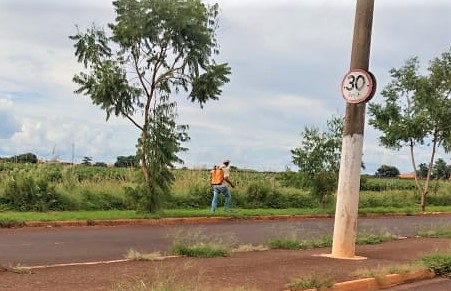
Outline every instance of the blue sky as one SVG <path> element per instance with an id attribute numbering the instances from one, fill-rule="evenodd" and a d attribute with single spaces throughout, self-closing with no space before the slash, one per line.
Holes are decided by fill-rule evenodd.
<path id="1" fill-rule="evenodd" d="M 283 170 L 288 167 L 293 169 L 290 150 L 300 145 L 301 131 L 307 126 L 323 127 L 333 114 L 344 114 L 345 104 L 340 92 L 341 80 L 349 68 L 356 1 L 348 0 L 329 1 L 323 0 L 224 0 L 219 2 L 221 10 L 218 39 L 221 46 L 219 60 L 228 62 L 232 68 L 231 81 L 224 88 L 220 100 L 209 103 L 202 109 L 180 97 L 178 108 L 180 123 L 189 124 L 191 141 L 185 145 L 190 151 L 181 155 L 187 167 L 209 167 L 228 157 L 236 167 L 262 170 Z M 116 17 L 110 0 L 2 0 L 0 4 L 0 37 L 2 45 L 0 52 L 0 156 L 10 156 L 26 152 L 36 153 L 40 158 L 48 160 L 56 157 L 63 161 L 80 162 L 84 156 L 90 156 L 95 161 L 113 163 L 117 156 L 134 154 L 138 132 L 128 121 L 113 117 L 106 123 L 105 113 L 91 103 L 88 97 L 74 94 L 75 87 L 71 78 L 83 68 L 75 60 L 73 44 L 67 37 L 76 33 L 75 24 L 84 29 L 94 23 L 104 27 Z M 447 50 L 451 44 L 451 2 L 447 0 L 375 0 L 370 68 L 377 78 L 378 89 L 372 102 L 381 102 L 380 90 L 389 82 L 389 69 L 403 65 L 405 60 L 413 56 L 418 56 L 424 69 L 430 60 Z M 367 173 L 374 173 L 381 164 L 395 165 L 403 172 L 412 172 L 407 148 L 392 152 L 380 146 L 377 140 L 381 133 L 366 125 L 363 158 Z M 418 149 L 417 163 L 429 161 L 430 148 L 426 145 Z M 450 155 L 440 151 L 438 155 L 450 163 Z"/>

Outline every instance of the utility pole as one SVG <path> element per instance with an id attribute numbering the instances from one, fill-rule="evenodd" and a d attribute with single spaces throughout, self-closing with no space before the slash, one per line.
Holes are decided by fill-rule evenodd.
<path id="1" fill-rule="evenodd" d="M 354 28 L 350 70 L 343 80 L 342 87 L 342 92 L 346 102 L 346 111 L 345 116 L 337 196 L 332 252 L 331 257 L 338 258 L 355 258 L 355 244 L 356 238 L 361 169 L 363 146 L 366 102 L 375 94 L 375 80 L 373 75 L 368 72 L 369 64 L 370 50 L 374 4 L 374 0 L 357 0 Z"/>

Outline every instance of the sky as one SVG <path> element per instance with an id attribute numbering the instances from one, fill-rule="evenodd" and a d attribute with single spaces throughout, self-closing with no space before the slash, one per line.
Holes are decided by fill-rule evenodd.
<path id="1" fill-rule="evenodd" d="M 179 156 L 186 162 L 178 167 L 200 168 L 209 167 L 229 158 L 235 167 L 266 171 L 297 170 L 292 163 L 291 150 L 300 146 L 302 131 L 307 127 L 326 128 L 326 122 L 334 115 L 345 115 L 345 103 L 340 90 L 341 81 L 349 69 L 356 2 L 352 0 L 219 0 L 220 9 L 219 26 L 216 36 L 221 47 L 217 62 L 228 62 L 232 69 L 229 83 L 224 86 L 220 99 L 206 104 L 203 109 L 180 96 L 178 103 L 179 123 L 189 125 L 190 142 L 184 144 L 189 150 Z M 58 159 L 62 161 L 79 163 L 85 157 L 92 157 L 94 162 L 114 163 L 118 156 L 134 155 L 139 132 L 128 120 L 112 117 L 107 122 L 105 112 L 91 103 L 89 97 L 73 93 L 76 87 L 71 78 L 83 69 L 74 56 L 73 43 L 68 37 L 77 33 L 76 25 L 84 30 L 94 24 L 105 28 L 116 18 L 111 0 L 0 0 L 0 157 L 7 157 L 31 151 L 44 160 Z M 389 69 L 401 67 L 409 57 L 418 56 L 424 71 L 430 61 L 451 47 L 451 2 L 447 0 L 375 0 L 370 65 L 369 69 L 376 77 L 378 86 L 375 96 L 370 102 L 382 103 L 380 92 L 390 81 Z M 396 166 L 404 174 L 412 171 L 408 148 L 393 151 L 380 146 L 378 140 L 382 134 L 366 124 L 364 139 L 363 158 L 366 168 L 363 172 L 372 174 L 383 164 Z M 417 164 L 429 161 L 431 146 L 425 145 L 417 148 Z M 450 164 L 451 155 L 439 150 L 438 156 Z"/>

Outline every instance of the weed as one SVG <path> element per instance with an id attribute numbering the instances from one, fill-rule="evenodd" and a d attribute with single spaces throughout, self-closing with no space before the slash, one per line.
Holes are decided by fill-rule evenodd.
<path id="1" fill-rule="evenodd" d="M 198 257 L 206 257 L 229 256 L 229 249 L 237 240 L 232 236 L 218 236 L 208 235 L 201 229 L 178 229 L 173 234 L 173 240 L 171 249 L 171 253 L 175 255 L 182 255 Z"/>
<path id="2" fill-rule="evenodd" d="M 247 245 L 240 245 L 237 247 L 231 250 L 231 251 L 236 253 L 239 252 L 248 252 L 259 251 L 263 251 L 268 250 L 268 247 L 262 246 L 264 245 L 259 245 L 255 246 L 250 244 L 245 244 Z"/>
<path id="3" fill-rule="evenodd" d="M 437 237 L 444 238 L 451 238 L 451 225 L 449 225 L 447 226 L 439 227 L 434 229 L 424 230 L 418 232 L 418 236 L 425 237 L 432 237 L 439 238 Z"/>
<path id="4" fill-rule="evenodd" d="M 33 274 L 33 271 L 29 268 L 21 267 L 19 263 L 18 265 L 14 266 L 9 265 L 5 266 L 4 265 L 0 265 L 0 272 L 10 272 L 18 274 Z"/>
<path id="5" fill-rule="evenodd" d="M 16 228 L 23 227 L 25 226 L 25 222 L 21 221 L 13 220 L 7 220 L 9 219 L 3 220 L 4 219 L 0 220 L 0 228 Z"/>
<path id="6" fill-rule="evenodd" d="M 266 243 L 267 246 L 271 249 L 300 249 L 301 247 L 301 243 L 299 240 L 290 238 L 270 238 Z"/>
<path id="7" fill-rule="evenodd" d="M 306 240 L 301 240 L 297 239 L 295 235 L 285 237 L 277 238 L 272 238 L 267 241 L 266 244 L 269 248 L 274 249 L 304 249 L 321 248 L 328 247 L 332 246 L 333 241 L 331 236 L 325 236 L 321 238 Z M 384 233 L 382 234 L 358 234 L 356 240 L 356 244 L 375 244 L 380 243 L 391 240 L 397 239 L 397 236 L 393 235 L 389 233 Z"/>
<path id="8" fill-rule="evenodd" d="M 216 245 L 194 245 L 190 246 L 182 245 L 174 245 L 171 250 L 171 253 L 175 255 L 183 255 L 191 257 L 224 257 L 229 256 L 229 251 L 225 247 Z"/>
<path id="9" fill-rule="evenodd" d="M 322 276 L 323 277 L 309 276 L 311 277 L 292 280 L 292 282 L 287 286 L 291 289 L 289 290 L 304 289 L 311 289 L 315 288 L 319 290 L 327 288 L 331 288 L 333 286 L 334 282 L 331 278 L 329 278 Z"/>
<path id="10" fill-rule="evenodd" d="M 144 254 L 137 251 L 133 249 L 129 249 L 126 255 L 125 256 L 128 260 L 135 261 L 151 261 L 162 260 L 163 258 L 160 252 L 156 252 Z"/>
<path id="11" fill-rule="evenodd" d="M 451 277 L 451 252 L 449 253 L 439 253 L 428 255 L 424 257 L 422 257 L 421 261 L 429 270 L 434 271 L 436 275 L 441 276 Z"/>
<path id="12" fill-rule="evenodd" d="M 388 266 L 383 266 L 375 268 L 367 269 L 366 268 L 357 270 L 351 274 L 358 278 L 366 278 L 373 277 L 377 279 L 381 278 L 389 274 L 402 274 L 410 272 L 424 269 L 424 266 L 418 262 L 413 262 L 409 264 L 404 264 Z"/>
<path id="13" fill-rule="evenodd" d="M 364 233 L 358 234 L 356 238 L 356 244 L 362 245 L 373 244 L 378 244 L 384 242 L 393 240 L 398 239 L 398 236 L 392 234 L 387 232 L 383 233 L 377 234 Z"/>
<path id="14" fill-rule="evenodd" d="M 117 282 L 112 287 L 112 291 L 169 291 L 173 290 L 182 291 L 199 291 L 203 290 L 200 286 L 201 281 L 200 279 L 203 274 L 203 270 L 194 270 L 194 275 L 187 278 L 184 274 L 193 271 L 189 263 L 176 268 L 164 267 L 161 265 L 155 266 L 152 272 L 153 276 L 146 276 L 131 280 Z"/>

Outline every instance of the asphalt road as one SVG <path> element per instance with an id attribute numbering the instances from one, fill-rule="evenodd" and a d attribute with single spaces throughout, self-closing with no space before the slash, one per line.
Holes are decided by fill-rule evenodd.
<path id="1" fill-rule="evenodd" d="M 234 220 L 217 223 L 174 225 L 139 225 L 104 227 L 95 226 L 83 227 L 27 228 L 11 229 L 0 229 L 0 264 L 6 264 L 28 266 L 67 263 L 87 262 L 123 259 L 128 250 L 132 249 L 145 253 L 157 251 L 163 253 L 167 252 L 175 240 L 186 239 L 193 239 L 198 242 L 204 239 L 209 242 L 220 240 L 229 244 L 263 244 L 267 239 L 296 234 L 299 239 L 309 239 L 332 235 L 334 218 L 312 218 L 311 219 L 266 221 Z M 413 236 L 420 230 L 433 229 L 438 227 L 451 225 L 451 215 L 445 216 L 419 216 L 368 218 L 358 218 L 358 232 L 375 233 L 388 232 L 401 236 Z"/>
<path id="2" fill-rule="evenodd" d="M 384 290 L 397 291 L 440 291 L 451 290 L 451 280 L 446 278 L 442 278 L 438 277 L 439 278 L 436 278 L 425 280 L 420 281 L 408 284 L 404 284 L 390 288 Z"/>

